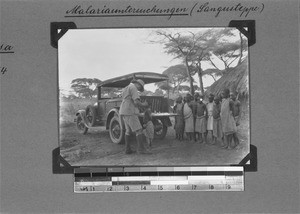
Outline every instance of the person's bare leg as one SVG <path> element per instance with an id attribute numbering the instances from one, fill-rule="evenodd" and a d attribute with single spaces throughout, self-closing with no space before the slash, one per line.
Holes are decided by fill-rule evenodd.
<path id="1" fill-rule="evenodd" d="M 226 149 L 228 146 L 228 141 L 229 143 L 228 139 L 228 135 L 224 135 L 224 142 L 222 148 Z"/>
<path id="2" fill-rule="evenodd" d="M 230 134 L 229 136 L 228 134 L 228 149 L 233 149 L 234 147 L 233 145 L 232 147 L 233 135 L 234 134 Z"/>
<path id="3" fill-rule="evenodd" d="M 206 144 L 207 143 L 206 134 L 207 133 L 202 133 L 203 143 Z"/>
<path id="4" fill-rule="evenodd" d="M 213 140 L 212 144 L 216 144 L 217 140 L 217 139 L 213 134 Z"/>
<path id="5" fill-rule="evenodd" d="M 234 132 L 233 137 L 233 138 L 235 142 L 235 146 L 239 145 L 240 142 L 238 137 L 236 132 L 235 134 Z"/>

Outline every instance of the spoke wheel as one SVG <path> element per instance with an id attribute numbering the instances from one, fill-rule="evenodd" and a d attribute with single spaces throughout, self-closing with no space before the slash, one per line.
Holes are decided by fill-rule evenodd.
<path id="1" fill-rule="evenodd" d="M 164 125 L 162 121 L 159 119 L 157 119 L 157 123 L 155 124 L 154 131 L 154 138 L 158 139 L 162 139 L 166 136 L 167 130 L 168 127 Z"/>
<path id="2" fill-rule="evenodd" d="M 88 107 L 87 105 L 86 111 L 87 125 L 90 126 L 94 126 L 96 122 L 96 110 L 93 106 L 89 105 Z"/>
<path id="3" fill-rule="evenodd" d="M 122 143 L 122 142 L 124 138 L 124 133 L 122 129 L 121 123 L 120 122 L 119 117 L 115 116 L 111 119 L 109 127 L 109 131 L 110 137 L 113 143 L 117 143 L 118 144 Z"/>
<path id="4" fill-rule="evenodd" d="M 88 128 L 86 127 L 80 114 L 77 116 L 76 125 L 77 129 L 79 133 L 84 134 L 86 134 L 88 130 Z"/>

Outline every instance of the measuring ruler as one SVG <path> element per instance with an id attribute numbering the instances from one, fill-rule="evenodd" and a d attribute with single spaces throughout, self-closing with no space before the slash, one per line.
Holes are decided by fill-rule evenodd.
<path id="1" fill-rule="evenodd" d="M 138 168 L 139 172 L 136 167 L 124 168 L 109 168 L 98 170 L 100 169 L 79 168 L 75 169 L 74 175 L 75 179 L 74 184 L 74 193 L 107 192 L 123 192 L 172 191 L 244 191 L 244 174 L 243 167 L 235 166 L 233 167 L 163 167 L 156 168 L 157 171 L 153 171 L 153 168 Z"/>

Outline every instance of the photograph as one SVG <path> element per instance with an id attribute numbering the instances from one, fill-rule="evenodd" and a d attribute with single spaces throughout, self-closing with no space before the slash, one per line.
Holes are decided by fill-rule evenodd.
<path id="1" fill-rule="evenodd" d="M 207 27 L 171 28 L 112 28 L 90 29 L 69 29 L 58 41 L 59 140 L 60 155 L 72 166 L 227 166 L 240 163 L 250 150 L 250 114 L 249 63 L 248 40 L 236 27 Z"/>

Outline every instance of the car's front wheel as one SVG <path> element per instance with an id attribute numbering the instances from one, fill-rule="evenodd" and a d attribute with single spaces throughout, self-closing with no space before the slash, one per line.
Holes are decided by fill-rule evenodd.
<path id="1" fill-rule="evenodd" d="M 114 116 L 111 120 L 109 126 L 109 131 L 110 137 L 113 143 L 120 144 L 122 143 L 124 138 L 124 134 L 120 120 L 118 116 Z"/>
<path id="2" fill-rule="evenodd" d="M 168 127 L 167 126 L 163 124 L 162 120 L 158 119 L 157 120 L 154 126 L 154 138 L 157 139 L 164 139 L 167 133 L 167 132 Z"/>
<path id="3" fill-rule="evenodd" d="M 88 107 L 87 105 L 86 111 L 87 125 L 92 127 L 93 126 L 96 124 L 96 108 L 93 106 L 89 105 Z"/>
<path id="4" fill-rule="evenodd" d="M 78 113 L 76 121 L 76 125 L 78 132 L 82 134 L 86 134 L 88 130 L 88 129 L 84 123 L 82 116 L 79 114 Z"/>

